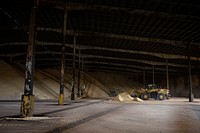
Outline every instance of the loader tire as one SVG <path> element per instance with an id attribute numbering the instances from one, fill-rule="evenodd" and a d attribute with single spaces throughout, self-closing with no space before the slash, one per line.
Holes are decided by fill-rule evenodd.
<path id="1" fill-rule="evenodd" d="M 144 100 L 148 100 L 149 98 L 149 94 L 148 93 L 145 93 L 141 94 L 141 99 Z"/>
<path id="2" fill-rule="evenodd" d="M 157 97 L 158 100 L 164 100 L 165 99 L 165 95 L 161 93 L 159 93 Z"/>

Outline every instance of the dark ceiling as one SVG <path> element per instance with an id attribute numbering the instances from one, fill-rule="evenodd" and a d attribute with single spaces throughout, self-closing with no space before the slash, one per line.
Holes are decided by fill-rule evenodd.
<path id="1" fill-rule="evenodd" d="M 169 71 L 170 75 L 175 76 L 186 75 L 188 68 L 187 55 L 190 54 L 193 74 L 199 72 L 200 58 L 200 0 L 110 0 L 40 0 L 38 17 L 37 40 L 36 57 L 35 62 L 36 68 L 46 68 L 59 67 L 60 63 L 62 40 L 62 33 L 64 10 L 65 4 L 67 8 L 67 21 L 66 52 L 66 68 L 72 67 L 74 35 L 76 35 L 76 64 L 78 64 L 79 48 L 81 51 L 81 61 L 86 71 L 124 72 L 125 73 L 137 73 L 142 75 L 144 69 L 147 74 L 152 75 L 152 67 L 154 64 L 156 77 L 165 77 L 166 71 L 166 59 L 168 59 Z M 29 25 L 30 11 L 33 6 L 33 1 L 29 0 L 1 0 L 0 11 L 0 58 L 8 61 L 25 63 L 28 43 Z"/>

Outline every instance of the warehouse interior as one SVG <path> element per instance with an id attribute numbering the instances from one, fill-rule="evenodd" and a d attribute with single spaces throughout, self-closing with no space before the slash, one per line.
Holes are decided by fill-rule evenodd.
<path id="1" fill-rule="evenodd" d="M 0 115 L 0 128 L 2 132 L 46 132 L 150 132 L 198 132 L 200 121 L 200 58 L 200 2 L 196 0 L 191 1 L 187 0 L 110 0 L 19 0 L 2 0 L 0 6 L 0 92 L 0 104 L 1 108 Z M 122 97 L 127 100 L 124 94 L 156 84 L 160 88 L 164 88 L 169 90 L 171 98 L 167 100 L 157 100 L 151 99 L 142 101 L 116 101 Z M 41 124 L 41 126 L 37 124 L 35 130 L 27 128 L 34 125 L 35 121 Z M 155 111 L 159 117 L 154 120 L 151 120 L 156 116 Z M 90 126 L 92 121 L 95 126 Z M 120 123 L 123 128 L 119 128 Z M 142 128 L 145 124 L 146 128 Z M 137 115 L 141 113 L 140 117 Z"/>

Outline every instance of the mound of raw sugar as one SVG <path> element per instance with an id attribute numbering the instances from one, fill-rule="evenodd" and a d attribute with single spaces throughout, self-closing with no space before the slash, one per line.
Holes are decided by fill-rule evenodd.
<path id="1" fill-rule="evenodd" d="M 142 102 L 142 100 L 141 99 L 137 97 L 135 98 L 131 97 L 129 93 L 127 92 L 123 92 L 125 93 L 121 93 L 114 98 L 113 101 L 127 102 L 131 102 L 135 101 Z"/>

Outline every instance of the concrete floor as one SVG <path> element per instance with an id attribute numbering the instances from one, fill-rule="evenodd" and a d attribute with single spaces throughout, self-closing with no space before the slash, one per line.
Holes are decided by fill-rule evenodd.
<path id="1" fill-rule="evenodd" d="M 189 103 L 188 99 L 182 98 L 175 98 L 165 101 L 157 101 L 153 100 L 145 101 L 141 103 L 136 102 L 130 103 L 121 103 L 112 101 L 102 100 L 92 100 L 86 99 L 82 100 L 70 101 L 66 101 L 66 104 L 62 106 L 58 106 L 56 101 L 39 101 L 35 102 L 35 110 L 34 112 L 35 116 L 31 118 L 24 119 L 16 117 L 19 113 L 20 109 L 20 101 L 0 101 L 0 133 L 21 133 L 25 132 L 40 133 L 48 132 L 53 133 L 61 132 L 68 133 L 127 133 L 131 132 L 140 133 L 196 133 L 200 132 L 200 99 L 195 99 L 195 102 Z"/>

